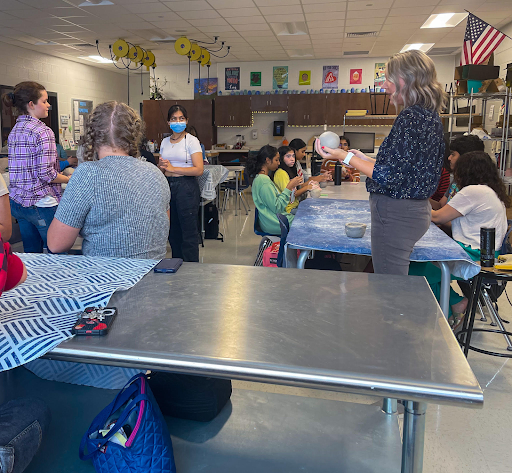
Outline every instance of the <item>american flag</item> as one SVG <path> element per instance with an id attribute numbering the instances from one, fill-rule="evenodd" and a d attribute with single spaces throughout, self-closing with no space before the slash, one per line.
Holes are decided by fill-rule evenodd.
<path id="1" fill-rule="evenodd" d="M 463 49 L 461 57 L 460 65 L 474 64 L 477 65 L 485 61 L 500 44 L 506 36 L 498 30 L 494 28 L 479 18 L 470 13 L 468 17 L 464 40 Z"/>

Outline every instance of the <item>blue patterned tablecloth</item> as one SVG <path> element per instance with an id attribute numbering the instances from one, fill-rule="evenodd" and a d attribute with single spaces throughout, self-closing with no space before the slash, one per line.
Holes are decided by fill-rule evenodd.
<path id="1" fill-rule="evenodd" d="M 321 250 L 339 253 L 359 254 L 371 256 L 371 218 L 369 201 L 355 200 L 321 199 L 305 199 L 299 206 L 287 238 L 287 247 L 302 249 Z M 432 223 L 429 230 L 416 244 L 410 257 L 411 261 L 446 261 L 451 263 L 450 268 L 453 275 L 468 279 L 478 273 L 480 268 L 457 243 Z M 345 233 L 345 224 L 349 222 L 359 222 L 367 225 L 366 234 L 361 238 L 348 238 Z"/>
<path id="2" fill-rule="evenodd" d="M 221 165 L 204 165 L 204 171 L 202 175 L 197 177 L 200 189 L 200 196 L 206 200 L 212 200 L 216 198 L 216 189 L 219 184 L 223 182 L 228 178 L 229 170 L 225 167 Z"/>
<path id="3" fill-rule="evenodd" d="M 135 285 L 158 261 L 150 260 L 38 254 L 18 254 L 27 267 L 28 276 L 26 282 L 11 291 L 4 292 L 0 299 L 0 372 L 22 365 L 42 356 L 63 341 L 71 337 L 71 329 L 77 318 L 78 313 L 88 306 L 105 307 L 115 291 L 128 289 Z"/>

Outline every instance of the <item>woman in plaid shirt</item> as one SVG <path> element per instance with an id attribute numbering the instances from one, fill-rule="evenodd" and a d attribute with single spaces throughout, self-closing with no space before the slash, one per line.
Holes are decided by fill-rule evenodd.
<path id="1" fill-rule="evenodd" d="M 21 82 L 15 86 L 14 91 L 4 95 L 2 101 L 8 107 L 14 107 L 19 114 L 16 122 L 8 138 L 8 147 L 11 213 L 18 221 L 25 251 L 31 253 L 41 253 L 47 245 L 47 232 L 56 210 L 62 194 L 61 184 L 68 182 L 69 178 L 59 173 L 54 132 L 40 120 L 47 117 L 50 106 L 47 92 L 43 86 L 35 82 Z"/>

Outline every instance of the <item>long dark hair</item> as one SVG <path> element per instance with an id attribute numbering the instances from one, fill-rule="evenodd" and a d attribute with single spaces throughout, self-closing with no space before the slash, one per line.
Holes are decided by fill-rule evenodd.
<path id="1" fill-rule="evenodd" d="M 169 122 L 173 114 L 179 111 L 181 111 L 184 117 L 188 120 L 188 115 L 186 109 L 181 105 L 178 104 L 171 106 L 168 111 L 167 120 Z"/>
<path id="2" fill-rule="evenodd" d="M 452 140 L 449 144 L 449 150 L 458 152 L 460 156 L 461 155 L 471 152 L 476 151 L 484 151 L 484 144 L 482 140 L 478 136 L 474 135 L 464 135 L 456 138 Z"/>
<path id="3" fill-rule="evenodd" d="M 3 104 L 7 107 L 13 107 L 17 110 L 19 114 L 27 114 L 27 106 L 30 102 L 37 103 L 42 95 L 42 91 L 46 90 L 44 86 L 36 82 L 30 81 L 26 81 L 17 84 L 12 92 L 5 93 L 2 97 Z"/>
<path id="4" fill-rule="evenodd" d="M 307 145 L 302 139 L 298 138 L 295 139 L 294 139 L 289 143 L 289 147 L 290 147 L 295 151 L 296 151 L 305 147 L 307 147 Z"/>
<path id="5" fill-rule="evenodd" d="M 288 175 L 290 179 L 290 180 L 297 176 L 298 175 L 296 163 L 291 167 L 288 166 L 284 161 L 284 157 L 287 153 L 291 151 L 295 154 L 295 150 L 292 147 L 288 146 L 281 146 L 278 150 L 280 157 L 280 163 L 279 168 L 284 170 Z"/>
<path id="6" fill-rule="evenodd" d="M 277 153 L 277 149 L 270 145 L 265 145 L 259 150 L 257 154 L 249 153 L 249 156 L 247 160 L 246 169 L 250 177 L 255 177 L 261 170 L 264 164 L 266 164 L 266 159 L 272 160 Z"/>
<path id="7" fill-rule="evenodd" d="M 482 151 L 473 151 L 464 154 L 458 158 L 455 164 L 454 175 L 455 181 L 460 190 L 469 185 L 486 185 L 494 190 L 500 200 L 504 203 L 507 208 L 511 203 L 504 184 L 499 174 L 495 163 L 489 155 Z"/>

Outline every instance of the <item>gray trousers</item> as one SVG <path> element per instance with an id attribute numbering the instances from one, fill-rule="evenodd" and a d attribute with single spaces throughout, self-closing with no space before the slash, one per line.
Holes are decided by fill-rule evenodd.
<path id="1" fill-rule="evenodd" d="M 415 244 L 428 230 L 431 220 L 431 206 L 428 199 L 423 200 L 401 199 L 394 199 L 384 195 L 372 193 L 370 197 L 371 219 L 371 247 L 374 272 L 380 274 L 407 275 L 409 270 L 410 255 Z"/>

